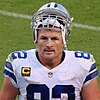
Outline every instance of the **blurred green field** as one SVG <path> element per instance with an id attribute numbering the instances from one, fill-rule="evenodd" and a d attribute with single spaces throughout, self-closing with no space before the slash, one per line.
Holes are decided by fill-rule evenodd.
<path id="1" fill-rule="evenodd" d="M 100 0 L 0 0 L 0 10 L 3 10 L 16 13 L 28 15 L 32 16 L 35 11 L 37 11 L 40 6 L 45 3 L 52 1 L 60 3 L 66 7 L 70 13 L 74 18 L 74 23 L 76 23 L 83 24 L 91 26 L 100 27 Z M 11 16 L 7 16 L 0 14 L 0 88 L 1 88 L 3 80 L 3 70 L 5 62 L 5 60 L 8 54 L 13 51 L 16 50 L 26 49 L 35 48 L 35 46 L 33 42 L 32 31 L 30 24 L 31 20 L 32 19 L 27 19 L 19 18 Z M 71 34 L 68 43 L 68 48 L 71 50 L 80 50 L 89 52 L 94 55 L 95 58 L 97 62 L 97 65 L 99 73 L 100 73 L 100 30 L 92 30 L 84 28 L 80 28 L 73 26 L 73 31 L 72 29 Z M 98 78 L 99 86 L 100 88 L 100 74 Z"/>

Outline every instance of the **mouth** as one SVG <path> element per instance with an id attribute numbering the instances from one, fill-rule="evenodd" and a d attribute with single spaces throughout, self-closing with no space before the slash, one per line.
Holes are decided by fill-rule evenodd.
<path id="1" fill-rule="evenodd" d="M 50 54 L 54 52 L 54 50 L 49 50 L 47 49 L 43 51 L 47 54 Z"/>
<path id="2" fill-rule="evenodd" d="M 54 52 L 54 49 L 45 49 L 44 51 L 50 52 Z"/>

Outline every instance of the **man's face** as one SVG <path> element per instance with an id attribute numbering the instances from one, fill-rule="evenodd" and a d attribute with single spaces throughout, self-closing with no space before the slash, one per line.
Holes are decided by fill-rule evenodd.
<path id="1" fill-rule="evenodd" d="M 60 55 L 61 56 L 63 46 L 62 37 L 61 30 L 58 28 L 54 29 L 42 28 L 43 29 L 39 29 L 38 32 L 38 38 L 36 43 L 37 45 L 38 50 L 38 54 L 40 58 L 40 59 L 45 60 L 50 60 L 57 59 L 58 56 L 58 59 Z"/>

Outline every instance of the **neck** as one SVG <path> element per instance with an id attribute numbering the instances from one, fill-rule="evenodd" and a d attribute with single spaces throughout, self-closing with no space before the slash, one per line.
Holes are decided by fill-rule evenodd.
<path id="1" fill-rule="evenodd" d="M 45 61 L 41 63 L 47 68 L 50 69 L 54 68 L 60 64 L 61 60 L 61 58 L 53 60 L 48 61 L 50 60 L 48 60 L 46 63 Z"/>
<path id="2" fill-rule="evenodd" d="M 47 68 L 50 69 L 54 68 L 60 64 L 64 59 L 65 55 L 64 52 L 61 52 L 56 58 L 47 60 L 48 59 L 42 59 L 42 61 L 39 57 L 38 52 L 36 54 L 38 59 L 42 65 L 43 65 Z"/>

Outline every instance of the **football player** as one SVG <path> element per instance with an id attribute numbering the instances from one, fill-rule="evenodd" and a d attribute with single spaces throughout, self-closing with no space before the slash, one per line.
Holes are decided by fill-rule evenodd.
<path id="1" fill-rule="evenodd" d="M 91 54 L 87 52 L 79 51 L 71 51 L 67 50 L 67 46 L 66 45 L 70 31 L 70 27 L 72 23 L 73 18 L 71 18 L 66 8 L 61 5 L 54 2 L 52 2 L 44 5 L 33 15 L 32 20 L 32 27 L 33 31 L 34 41 L 37 47 L 36 49 L 27 50 L 15 51 L 8 55 L 8 56 L 6 60 L 4 71 L 4 75 L 5 75 L 0 97 L 0 100 L 15 100 L 15 99 L 18 94 L 18 100 L 82 100 L 100 100 L 99 91 L 97 80 L 98 73 L 95 60 Z"/>

